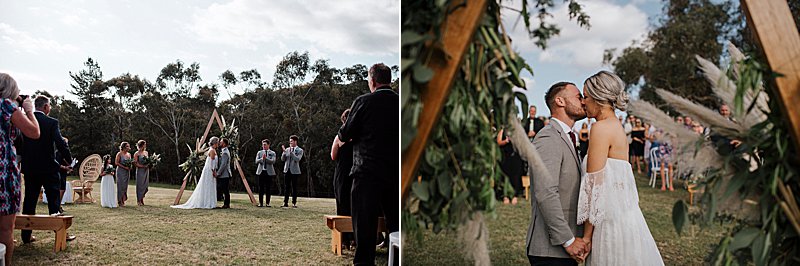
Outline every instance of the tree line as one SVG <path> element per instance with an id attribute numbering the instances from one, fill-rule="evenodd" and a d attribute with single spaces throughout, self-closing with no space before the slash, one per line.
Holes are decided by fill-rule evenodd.
<path id="1" fill-rule="evenodd" d="M 238 142 L 240 162 L 247 179 L 253 189 L 256 183 L 254 160 L 262 139 L 269 138 L 272 143 L 271 149 L 280 154 L 281 144 L 288 146 L 288 137 L 295 134 L 300 138 L 299 144 L 305 151 L 301 164 L 303 174 L 298 180 L 298 193 L 303 196 L 316 197 L 333 197 L 332 181 L 335 164 L 330 158 L 330 145 L 341 123 L 340 116 L 356 97 L 369 92 L 367 82 L 368 66 L 359 64 L 339 69 L 330 65 L 329 60 L 321 59 L 311 62 L 308 52 L 294 52 L 286 55 L 278 64 L 272 82 L 264 81 L 257 68 L 236 73 L 226 69 L 216 80 L 205 82 L 200 77 L 198 63 L 187 64 L 178 59 L 163 67 L 154 81 L 129 73 L 109 78 L 104 76 L 99 63 L 88 57 L 83 69 L 69 73 L 71 80 L 69 93 L 77 97 L 75 101 L 43 91 L 36 93 L 51 97 L 53 104 L 52 116 L 59 119 L 63 136 L 68 138 L 73 156 L 80 160 L 92 154 L 115 154 L 121 141 L 133 143 L 141 139 L 148 141 L 148 152 L 162 154 L 162 163 L 152 171 L 150 177 L 152 182 L 168 184 L 181 184 L 185 173 L 177 166 L 185 160 L 197 139 L 202 137 L 214 108 L 229 124 L 235 120 L 239 130 Z M 273 186 L 273 194 L 282 193 L 283 161 L 275 164 L 278 186 Z M 244 187 L 239 178 L 233 178 L 231 190 L 243 191 Z M 214 124 L 208 136 L 221 135 L 220 129 Z M 227 95 L 228 99 L 217 103 L 221 92 Z M 391 83 L 394 90 L 398 89 L 398 78 Z M 395 76 L 398 70 L 398 66 L 392 66 Z"/>

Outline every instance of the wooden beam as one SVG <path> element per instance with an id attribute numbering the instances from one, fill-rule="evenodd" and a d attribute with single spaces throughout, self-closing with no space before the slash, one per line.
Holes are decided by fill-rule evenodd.
<path id="1" fill-rule="evenodd" d="M 224 130 L 224 127 L 221 119 L 216 109 L 214 109 L 206 128 L 205 132 L 202 138 L 196 142 L 196 150 L 200 150 L 200 148 L 205 141 L 209 133 L 214 121 L 216 121 L 218 126 L 221 131 Z M 244 185 L 249 196 L 252 205 L 257 205 L 257 203 L 250 187 L 246 179 L 239 162 L 231 158 L 234 162 L 236 168 L 237 168 Z M 178 205 L 179 203 L 188 181 L 188 178 L 192 172 L 190 170 L 183 179 L 183 183 L 177 195 L 173 205 Z"/>
<path id="2" fill-rule="evenodd" d="M 785 75 L 775 79 L 781 103 L 782 110 L 789 122 L 790 131 L 794 139 L 795 147 L 800 149 L 800 98 L 800 36 L 786 0 L 742 0 L 741 3 L 747 17 L 748 26 L 752 29 L 757 40 L 765 55 L 772 71 Z"/>
<path id="3" fill-rule="evenodd" d="M 477 0 L 473 1 L 464 1 L 464 6 L 458 8 L 447 17 L 442 28 L 444 30 L 442 38 L 444 52 L 451 58 L 438 58 L 434 57 L 428 65 L 434 72 L 433 78 L 421 92 L 421 98 L 423 105 L 417 125 L 417 134 L 408 148 L 403 152 L 401 173 L 402 179 L 402 193 L 404 197 L 418 166 L 418 162 L 428 142 L 432 129 L 439 121 L 444 104 L 449 94 L 452 82 L 461 64 L 466 50 L 473 39 L 473 35 L 486 9 L 487 0 Z"/>

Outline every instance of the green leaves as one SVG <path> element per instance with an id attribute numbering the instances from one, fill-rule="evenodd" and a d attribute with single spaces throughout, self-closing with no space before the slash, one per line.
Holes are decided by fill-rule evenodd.
<path id="1" fill-rule="evenodd" d="M 683 200 L 680 200 L 675 203 L 672 211 L 672 215 L 673 225 L 675 226 L 676 232 L 680 235 L 684 226 L 688 219 L 688 208 Z"/>
<path id="2" fill-rule="evenodd" d="M 748 227 L 736 233 L 733 239 L 728 246 L 728 250 L 731 252 L 735 252 L 735 251 L 749 246 L 753 241 L 757 237 L 761 235 L 761 232 L 758 228 Z"/>

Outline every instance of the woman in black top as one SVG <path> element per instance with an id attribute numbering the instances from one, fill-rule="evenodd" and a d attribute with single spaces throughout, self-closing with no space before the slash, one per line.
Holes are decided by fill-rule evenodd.
<path id="1" fill-rule="evenodd" d="M 645 142 L 645 129 L 640 119 L 637 119 L 633 128 L 631 136 L 632 136 L 632 144 L 631 142 L 632 156 L 638 173 L 641 174 L 642 172 L 641 167 L 641 163 L 643 163 L 643 159 Z"/>
<path id="2" fill-rule="evenodd" d="M 344 141 L 340 141 L 337 134 L 333 142 L 331 150 L 331 159 L 337 162 L 334 174 L 334 191 L 336 202 L 336 211 L 337 215 L 346 216 L 351 216 L 351 191 L 353 180 L 350 172 L 353 165 L 353 146 L 350 140 Z M 342 237 L 343 249 L 349 249 L 354 240 L 351 233 L 343 233 Z M 341 116 L 342 124 L 346 121 L 351 109 L 346 109 Z"/>
<path id="3" fill-rule="evenodd" d="M 523 196 L 524 192 L 521 179 L 523 167 L 522 166 L 523 162 L 519 154 L 514 149 L 513 145 L 505 134 L 503 128 L 498 132 L 497 139 L 498 146 L 500 145 L 503 155 L 501 163 L 501 169 L 508 179 L 514 190 L 513 196 L 510 202 L 512 204 L 517 204 L 517 196 Z M 505 204 L 509 204 L 509 199 L 505 195 L 503 200 Z M 503 184 L 495 184 L 495 188 L 501 188 Z"/>
<path id="4" fill-rule="evenodd" d="M 582 124 L 582 128 L 579 132 L 579 152 L 581 153 L 578 155 L 582 158 L 586 156 L 587 154 L 588 148 L 589 136 L 588 121 Z"/>

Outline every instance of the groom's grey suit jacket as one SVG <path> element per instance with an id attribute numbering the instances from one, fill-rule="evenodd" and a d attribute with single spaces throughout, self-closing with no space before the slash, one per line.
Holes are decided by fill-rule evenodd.
<path id="1" fill-rule="evenodd" d="M 229 151 L 227 147 L 223 148 L 220 154 L 219 159 L 217 170 L 217 178 L 230 178 L 231 176 L 230 165 L 231 156 Z"/>
<path id="2" fill-rule="evenodd" d="M 536 134 L 533 144 L 541 157 L 551 177 L 535 175 L 533 168 L 530 169 L 530 182 L 532 190 L 531 211 L 531 219 L 526 240 L 526 252 L 528 256 L 571 258 L 562 245 L 573 237 L 577 238 L 583 235 L 583 226 L 577 226 L 577 207 L 581 177 L 581 167 L 574 145 L 570 145 L 570 139 L 558 122 L 554 121 Z"/>

